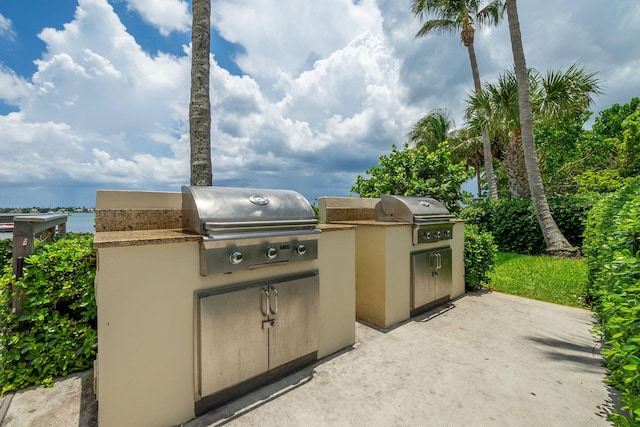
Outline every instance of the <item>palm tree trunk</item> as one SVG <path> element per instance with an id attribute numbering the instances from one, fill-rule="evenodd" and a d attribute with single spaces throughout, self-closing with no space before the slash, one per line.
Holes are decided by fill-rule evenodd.
<path id="1" fill-rule="evenodd" d="M 504 151 L 504 163 L 508 178 L 508 182 L 511 198 L 517 199 L 520 198 L 527 198 L 531 197 L 528 177 L 522 141 L 521 128 L 515 128 Z"/>
<path id="2" fill-rule="evenodd" d="M 209 58 L 210 52 L 210 16 L 211 0 L 192 0 L 192 56 L 190 102 L 189 115 L 190 134 L 191 172 L 190 184 L 196 186 L 212 186 L 211 142 L 211 115 L 209 90 L 210 68 Z"/>
<path id="3" fill-rule="evenodd" d="M 497 185 L 493 165 L 493 161 L 490 138 L 486 129 L 482 133 L 482 139 L 484 159 L 485 169 L 485 176 L 487 180 L 488 188 L 488 197 L 491 199 L 498 199 Z M 476 57 L 473 43 L 469 43 L 467 46 L 469 55 L 474 83 L 475 91 L 478 95 L 481 90 L 481 84 L 478 65 Z"/>
<path id="4" fill-rule="evenodd" d="M 536 149 L 533 136 L 533 117 L 530 100 L 528 76 L 517 11 L 516 0 L 506 0 L 506 5 L 513 56 L 518 89 L 519 111 L 523 147 L 529 185 L 535 210 L 547 247 L 547 254 L 559 256 L 575 256 L 579 253 L 576 248 L 572 247 L 559 229 L 551 214 L 545 194 L 540 172 Z"/>

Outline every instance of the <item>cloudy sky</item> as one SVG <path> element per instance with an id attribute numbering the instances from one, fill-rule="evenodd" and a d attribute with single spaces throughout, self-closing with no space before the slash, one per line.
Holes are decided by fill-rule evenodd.
<path id="1" fill-rule="evenodd" d="M 390 152 L 392 144 L 402 145 L 412 124 L 435 108 L 448 108 L 461 127 L 465 96 L 473 89 L 467 52 L 457 35 L 436 35 L 417 40 L 413 37 L 420 25 L 410 14 L 410 0 L 212 0 L 212 152 L 214 185 L 294 189 L 312 201 L 323 195 L 348 196 L 357 176 L 376 164 L 379 156 Z M 189 181 L 188 107 L 190 80 L 190 0 L 1 0 L 0 5 L 0 206 L 94 206 L 96 189 L 120 189 L 177 191 Z M 606 92 L 595 99 L 594 112 L 640 95 L 640 2 L 588 0 L 521 0 L 518 5 L 528 65 L 538 69 L 567 68 L 576 62 L 599 74 Z M 482 79 L 492 80 L 513 63 L 506 22 L 498 27 L 476 32 L 476 48 Z"/>

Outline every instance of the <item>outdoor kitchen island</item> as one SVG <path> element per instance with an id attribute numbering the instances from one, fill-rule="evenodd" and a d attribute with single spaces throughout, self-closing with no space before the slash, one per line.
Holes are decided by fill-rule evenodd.
<path id="1" fill-rule="evenodd" d="M 98 309 L 98 353 L 95 369 L 95 388 L 99 405 L 98 417 L 100 426 L 176 425 L 193 417 L 198 413 L 197 404 L 206 400 L 201 391 L 208 393 L 212 387 L 204 376 L 216 367 L 209 366 L 203 371 L 203 350 L 217 352 L 236 345 L 232 333 L 227 342 L 201 343 L 199 334 L 212 328 L 210 324 L 201 327 L 202 322 L 211 320 L 204 311 L 212 307 L 222 311 L 234 292 L 227 291 L 237 285 L 245 292 L 257 288 L 258 301 L 247 305 L 274 315 L 258 323 L 258 328 L 277 337 L 279 327 L 293 323 L 283 317 L 291 300 L 286 296 L 289 290 L 298 289 L 297 284 L 315 286 L 317 297 L 309 297 L 315 308 L 295 309 L 297 315 L 307 316 L 302 322 L 317 330 L 312 347 L 302 349 L 303 355 L 292 361 L 308 363 L 353 345 L 355 340 L 355 227 L 348 225 L 320 226 L 317 235 L 317 256 L 298 262 L 286 262 L 223 273 L 202 274 L 203 236 L 183 231 L 181 220 L 182 194 L 177 193 L 101 191 L 97 194 L 95 247 L 97 251 L 96 298 Z M 299 245 L 279 244 L 277 250 L 295 256 L 292 251 L 305 252 Z M 230 260 L 242 259 L 242 255 L 233 254 Z M 313 246 L 308 242 L 306 250 L 313 254 Z M 218 307 L 215 300 L 220 296 L 223 303 Z M 299 334 L 303 339 L 313 332 Z M 247 339 L 236 334 L 238 340 Z M 228 371 L 234 370 L 232 361 Z"/>
<path id="2" fill-rule="evenodd" d="M 390 221 L 380 220 L 386 216 L 381 210 L 382 203 L 387 201 L 405 208 L 406 214 L 410 214 L 407 204 L 414 204 L 426 210 L 436 208 L 435 216 L 443 214 L 446 209 L 433 199 L 407 198 L 392 196 L 383 196 L 382 200 L 377 198 L 320 197 L 318 201 L 320 223 L 356 225 L 356 316 L 359 321 L 384 328 L 388 328 L 424 311 L 445 303 L 464 294 L 464 221 L 447 218 L 445 222 L 442 218 L 421 227 L 416 221 Z"/>

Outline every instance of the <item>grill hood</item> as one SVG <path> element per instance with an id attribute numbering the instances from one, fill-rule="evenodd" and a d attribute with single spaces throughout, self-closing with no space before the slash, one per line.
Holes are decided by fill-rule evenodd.
<path id="1" fill-rule="evenodd" d="M 314 229 L 317 222 L 314 211 L 308 201 L 299 193 L 289 190 L 281 190 L 200 186 L 182 186 L 182 220 L 183 230 L 199 234 L 236 233 L 275 230 L 301 230 Z"/>
<path id="2" fill-rule="evenodd" d="M 380 200 L 375 207 L 376 220 L 390 222 L 428 222 L 449 221 L 452 216 L 446 207 L 441 203 L 433 198 L 387 195 L 382 195 Z"/>

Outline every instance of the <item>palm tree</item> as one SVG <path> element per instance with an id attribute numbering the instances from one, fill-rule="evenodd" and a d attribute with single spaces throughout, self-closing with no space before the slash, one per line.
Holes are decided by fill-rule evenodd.
<path id="1" fill-rule="evenodd" d="M 419 18 L 422 19 L 429 15 L 433 15 L 437 18 L 426 21 L 415 36 L 423 37 L 431 33 L 450 33 L 460 31 L 461 42 L 467 47 L 473 76 L 475 92 L 481 91 L 481 85 L 477 61 L 474 46 L 474 23 L 478 25 L 497 25 L 503 17 L 504 5 L 502 0 L 492 0 L 484 7 L 480 9 L 480 0 L 412 0 L 412 13 Z M 491 150 L 491 143 L 487 133 L 483 132 L 482 137 L 485 168 L 490 198 L 497 199 L 497 186 L 493 169 Z"/>
<path id="2" fill-rule="evenodd" d="M 477 184 L 477 195 L 481 198 L 482 191 L 481 168 L 483 163 L 484 157 L 482 141 L 479 135 L 474 133 L 472 128 L 467 127 L 451 132 L 448 139 L 450 148 L 452 162 L 455 163 L 466 161 L 467 165 L 473 168 L 475 172 Z"/>
<path id="3" fill-rule="evenodd" d="M 448 109 L 437 109 L 432 111 L 417 122 L 408 134 L 409 140 L 416 149 L 420 147 L 425 147 L 428 152 L 434 152 L 441 148 L 441 144 L 448 141 L 450 149 L 451 158 L 453 163 L 458 163 L 465 161 L 469 167 L 473 167 L 477 177 L 478 189 L 478 195 L 481 194 L 480 170 L 483 156 L 482 150 L 482 146 L 477 136 L 471 137 L 467 129 L 453 130 L 455 124 Z"/>
<path id="4" fill-rule="evenodd" d="M 527 173 L 533 204 L 545 240 L 547 254 L 559 256 L 574 256 L 578 255 L 578 250 L 571 245 L 560 230 L 552 216 L 544 191 L 533 135 L 533 115 L 529 90 L 528 74 L 520 30 L 516 0 L 506 0 L 506 6 L 516 79 L 518 88 L 519 112 L 523 148 Z"/>
<path id="5" fill-rule="evenodd" d="M 191 168 L 190 184 L 194 186 L 212 186 L 211 142 L 211 115 L 209 89 L 210 67 L 209 59 L 210 51 L 210 16 L 211 0 L 192 0 L 192 56 L 190 102 L 189 113 Z"/>
<path id="6" fill-rule="evenodd" d="M 410 131 L 408 135 L 410 142 L 417 146 L 426 146 L 428 151 L 432 152 L 436 150 L 441 142 L 446 141 L 455 124 L 448 109 L 436 109 L 431 112 L 419 120 Z"/>
<path id="7" fill-rule="evenodd" d="M 484 83 L 482 93 L 470 95 L 467 100 L 468 105 L 466 115 L 472 129 L 487 129 L 491 135 L 504 142 L 504 161 L 509 179 L 509 187 L 512 198 L 531 197 L 522 141 L 522 130 L 520 122 L 518 87 L 516 76 L 513 71 L 509 71 L 499 76 L 497 84 Z M 590 73 L 574 64 L 566 72 L 549 70 L 544 76 L 534 69 L 527 70 L 528 85 L 533 116 L 536 122 L 543 122 L 551 124 L 574 118 L 588 108 L 592 102 L 591 94 L 600 93 L 600 81 L 595 77 L 597 73 Z"/>

